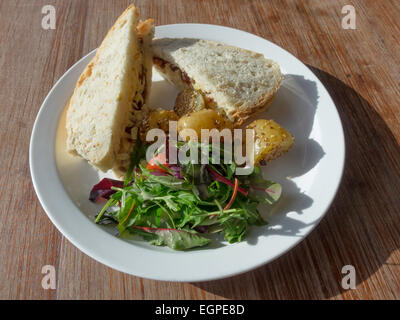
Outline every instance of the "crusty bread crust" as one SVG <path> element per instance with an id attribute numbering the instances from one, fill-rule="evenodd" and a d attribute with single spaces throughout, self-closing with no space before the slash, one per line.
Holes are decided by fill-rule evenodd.
<path id="1" fill-rule="evenodd" d="M 186 38 L 180 39 L 172 39 L 165 38 L 154 40 L 153 45 L 155 60 L 159 59 L 161 63 L 155 65 L 156 69 L 168 80 L 183 89 L 191 87 L 202 92 L 207 102 L 207 106 L 225 114 L 235 127 L 239 127 L 253 116 L 265 110 L 271 103 L 282 82 L 282 75 L 278 64 L 271 60 L 265 59 L 263 55 L 247 50 L 212 41 Z M 189 80 L 182 76 L 182 74 L 187 75 Z"/>
<path id="2" fill-rule="evenodd" d="M 279 89 L 283 79 L 283 77 L 281 76 L 275 87 L 261 98 L 258 104 L 254 105 L 254 107 L 243 110 L 238 111 L 232 115 L 234 122 L 234 127 L 239 127 L 250 121 L 255 118 L 255 117 L 269 108 L 273 101 L 277 92 Z"/>
<path id="3" fill-rule="evenodd" d="M 107 32 L 106 36 L 103 40 L 102 43 L 96 52 L 95 56 L 84 70 L 79 78 L 75 90 L 74 88 L 74 93 L 84 82 L 84 81 L 92 75 L 92 71 L 93 67 L 96 63 L 101 55 L 101 54 L 103 50 L 103 46 L 102 45 L 106 42 L 122 19 L 123 19 L 132 9 L 137 19 L 139 14 L 136 7 L 132 3 L 121 15 L 116 21 L 109 31 Z"/>
<path id="4" fill-rule="evenodd" d="M 144 21 L 139 21 L 137 28 L 140 37 L 141 36 L 145 36 L 151 33 L 155 34 L 154 33 L 154 20 L 152 19 L 148 19 Z"/>
<path id="5" fill-rule="evenodd" d="M 148 19 L 144 21 L 139 21 L 137 28 L 139 38 L 140 38 L 143 43 L 144 66 L 146 70 L 146 88 L 144 96 L 144 100 L 147 101 L 150 96 L 152 80 L 152 65 L 153 67 L 152 59 L 152 41 L 155 33 L 154 20 L 152 19 Z"/>

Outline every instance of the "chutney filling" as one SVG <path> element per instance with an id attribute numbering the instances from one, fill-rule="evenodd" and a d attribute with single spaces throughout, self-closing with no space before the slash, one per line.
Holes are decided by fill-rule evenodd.
<path id="1" fill-rule="evenodd" d="M 180 77 L 180 78 L 186 85 L 191 86 L 194 82 L 194 80 L 189 77 L 186 72 L 182 71 L 179 67 L 161 58 L 157 57 L 153 57 L 153 62 L 158 68 L 162 70 L 164 74 L 167 74 L 167 68 L 169 68 L 171 72 Z"/>
<path id="2" fill-rule="evenodd" d="M 145 99 L 147 87 L 147 71 L 144 65 L 144 50 L 143 41 L 140 41 L 140 51 L 143 62 L 137 76 L 138 80 L 136 83 L 137 87 L 132 99 L 131 106 L 131 110 L 129 114 L 129 119 L 127 119 L 127 123 L 121 137 L 120 149 L 116 157 L 116 164 L 115 169 L 122 173 L 126 172 L 128 170 L 130 163 L 130 155 L 133 149 L 135 142 L 137 139 L 138 124 L 146 114 L 146 110 Z"/>

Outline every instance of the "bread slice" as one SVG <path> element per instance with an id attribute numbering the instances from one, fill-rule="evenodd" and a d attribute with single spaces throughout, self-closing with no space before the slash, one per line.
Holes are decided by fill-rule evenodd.
<path id="1" fill-rule="evenodd" d="M 71 99 L 67 114 L 66 126 L 67 130 L 67 147 L 68 151 L 85 159 L 96 168 L 105 171 L 129 163 L 129 155 L 133 147 L 133 142 L 129 137 L 135 116 L 144 107 L 146 99 L 150 91 L 151 67 L 149 48 L 154 32 L 154 27 L 151 20 L 139 23 L 137 10 L 134 5 L 130 5 L 118 19 L 105 38 L 97 51 L 96 55 L 84 70 L 77 83 Z"/>
<path id="2" fill-rule="evenodd" d="M 187 38 L 162 38 L 153 40 L 154 66 L 167 79 L 182 89 L 191 87 L 202 92 L 206 100 L 207 106 L 225 114 L 236 126 L 240 126 L 253 115 L 266 109 L 270 104 L 282 81 L 282 77 L 279 66 L 276 62 L 264 58 L 262 54 L 212 41 Z"/>

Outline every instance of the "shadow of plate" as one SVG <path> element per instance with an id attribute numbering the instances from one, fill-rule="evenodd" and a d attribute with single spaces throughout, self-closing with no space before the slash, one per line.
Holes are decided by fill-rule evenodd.
<path id="1" fill-rule="evenodd" d="M 276 260 L 253 271 L 223 280 L 198 283 L 192 283 L 197 287 L 221 297 L 232 299 L 323 299 L 337 296 L 345 291 L 341 286 L 343 266 L 350 264 L 355 267 L 358 292 L 366 290 L 364 296 L 368 295 L 368 288 L 362 289 L 363 282 L 383 267 L 397 266 L 396 262 L 388 261 L 394 251 L 398 250 L 400 243 L 399 225 L 400 221 L 400 150 L 398 142 L 384 121 L 367 100 L 342 81 L 327 73 L 314 67 L 310 67 L 327 89 L 335 103 L 340 115 L 344 129 L 346 141 L 346 163 L 342 182 L 334 202 L 325 217 L 318 226 L 308 237 L 292 250 Z M 395 280 L 385 283 L 393 288 L 384 292 L 394 297 L 397 284 Z M 285 205 L 291 211 L 291 202 L 301 201 L 305 207 L 310 199 L 291 199 Z M 278 230 L 292 234 L 304 226 L 293 224 L 288 230 Z M 317 161 L 310 159 L 310 166 Z M 376 290 L 386 290 L 377 286 Z M 314 148 L 311 141 L 309 147 Z M 317 154 L 323 154 L 317 150 Z"/>

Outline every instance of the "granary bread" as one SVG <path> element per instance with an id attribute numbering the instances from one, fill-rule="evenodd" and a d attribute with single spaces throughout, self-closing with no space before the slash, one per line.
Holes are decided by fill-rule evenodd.
<path id="1" fill-rule="evenodd" d="M 212 41 L 187 38 L 162 38 L 153 40 L 154 66 L 164 77 L 182 89 L 191 87 L 202 92 L 208 107 L 213 108 L 227 116 L 229 120 L 233 122 L 235 126 L 240 126 L 249 118 L 257 113 L 266 109 L 270 104 L 282 81 L 282 77 L 279 65 L 275 62 L 264 58 L 262 54 Z"/>
<path id="2" fill-rule="evenodd" d="M 96 168 L 105 171 L 112 169 L 123 169 L 129 166 L 129 156 L 133 147 L 133 141 L 130 136 L 134 120 L 145 106 L 146 100 L 150 92 L 152 56 L 150 49 L 154 28 L 152 19 L 139 23 L 137 9 L 131 4 L 118 19 L 105 38 L 99 48 L 96 55 L 83 72 L 77 83 L 69 104 L 66 123 L 67 133 L 67 150 L 85 159 Z"/>

